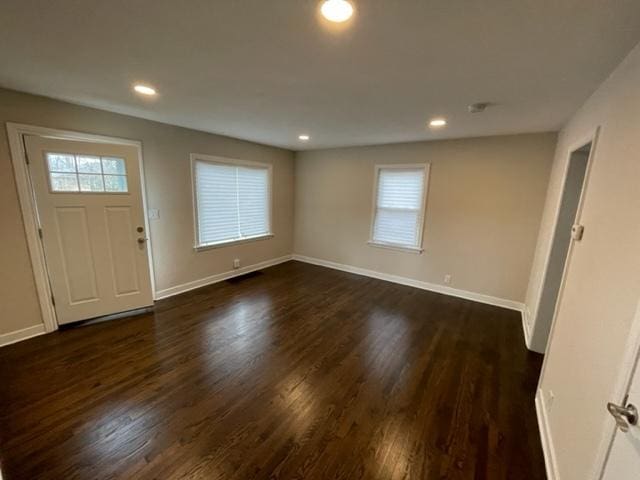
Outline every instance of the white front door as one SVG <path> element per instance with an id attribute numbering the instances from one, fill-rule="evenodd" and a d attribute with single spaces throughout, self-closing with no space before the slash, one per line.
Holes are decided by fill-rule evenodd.
<path id="1" fill-rule="evenodd" d="M 137 150 L 132 146 L 71 141 L 33 136 L 26 136 L 25 143 L 41 228 L 41 234 L 58 323 L 63 324 L 153 305 L 139 164 Z"/>
<path id="2" fill-rule="evenodd" d="M 627 397 L 618 404 L 609 404 L 608 408 L 611 414 L 616 418 L 618 424 L 604 472 L 603 480 L 640 480 L 640 419 L 638 418 L 640 406 L 640 366 L 636 363 Z"/>

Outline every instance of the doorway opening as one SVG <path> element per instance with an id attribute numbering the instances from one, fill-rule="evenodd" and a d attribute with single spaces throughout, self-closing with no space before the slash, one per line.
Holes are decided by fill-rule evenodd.
<path id="1" fill-rule="evenodd" d="M 581 235 L 581 227 L 577 225 L 580 203 L 585 185 L 589 162 L 594 142 L 592 141 L 571 152 L 564 182 L 562 195 L 546 271 L 536 315 L 535 327 L 532 333 L 531 344 L 540 347 L 543 352 L 549 338 L 554 314 L 561 287 L 563 276 L 570 252 L 571 243 L 573 238 L 579 239 Z M 573 233 L 574 225 L 577 227 Z"/>

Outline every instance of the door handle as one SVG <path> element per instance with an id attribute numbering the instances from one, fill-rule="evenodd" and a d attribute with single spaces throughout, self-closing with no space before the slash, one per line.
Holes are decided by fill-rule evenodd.
<path id="1" fill-rule="evenodd" d="M 141 245 L 145 243 L 148 239 L 144 237 L 141 237 L 137 239 L 137 243 Z"/>
<path id="2" fill-rule="evenodd" d="M 623 432 L 628 432 L 630 425 L 636 425 L 638 422 L 638 411 L 635 405 L 629 404 L 625 407 L 609 402 L 607 405 L 607 409 L 614 418 L 619 429 Z"/>

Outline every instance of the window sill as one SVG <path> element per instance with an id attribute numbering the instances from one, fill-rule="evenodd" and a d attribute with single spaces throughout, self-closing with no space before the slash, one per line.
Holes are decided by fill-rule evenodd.
<path id="1" fill-rule="evenodd" d="M 399 245 L 380 243 L 372 241 L 368 241 L 367 244 L 373 247 L 386 249 L 408 253 L 416 254 L 420 254 L 424 251 L 423 248 Z"/>
<path id="2" fill-rule="evenodd" d="M 240 239 L 221 242 L 212 244 L 202 245 L 195 245 L 194 250 L 198 252 L 207 250 L 227 247 L 237 245 L 263 240 L 269 239 L 274 237 L 272 233 L 262 235 Z"/>

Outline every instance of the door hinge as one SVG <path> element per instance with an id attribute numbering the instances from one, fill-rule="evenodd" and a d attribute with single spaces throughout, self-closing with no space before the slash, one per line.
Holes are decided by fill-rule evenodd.
<path id="1" fill-rule="evenodd" d="M 26 164 L 28 165 L 30 164 L 28 152 L 26 142 L 26 135 L 22 135 L 22 141 L 24 156 Z"/>
<path id="2" fill-rule="evenodd" d="M 51 301 L 53 306 L 57 305 L 56 304 L 55 302 L 55 298 L 52 293 L 51 297 Z"/>
<path id="3" fill-rule="evenodd" d="M 38 228 L 38 234 L 40 239 L 43 239 L 43 232 L 42 228 Z"/>

